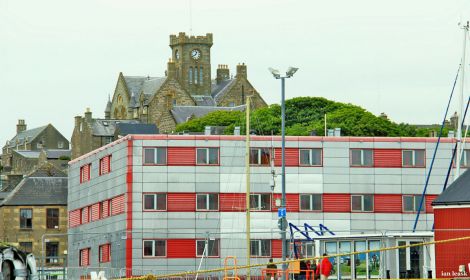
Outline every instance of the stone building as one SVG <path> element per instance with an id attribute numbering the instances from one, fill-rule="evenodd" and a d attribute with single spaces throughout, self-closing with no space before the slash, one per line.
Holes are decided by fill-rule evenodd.
<path id="1" fill-rule="evenodd" d="M 71 153 L 73 158 L 76 158 L 87 153 L 112 142 L 113 141 L 124 135 L 131 134 L 157 134 L 158 130 L 154 124 L 144 124 L 139 120 L 125 120 L 105 119 L 93 118 L 92 113 L 88 108 L 83 117 L 79 116 L 75 116 L 75 124 L 71 139 L 72 149 Z"/>
<path id="2" fill-rule="evenodd" d="M 40 165 L 47 161 L 54 164 L 57 168 L 67 170 L 67 163 L 70 158 L 69 141 L 51 124 L 27 130 L 27 126 L 24 120 L 18 120 L 16 135 L 3 146 L 1 158 L 1 164 L 3 167 L 2 174 L 7 176 L 20 175 L 27 175 Z"/>
<path id="3" fill-rule="evenodd" d="M 218 65 L 217 72 L 214 80 L 211 75 L 211 49 L 213 42 L 213 36 L 210 32 L 204 36 L 188 36 L 182 32 L 177 35 L 170 35 L 170 46 L 172 53 L 171 58 L 168 63 L 165 77 L 133 76 L 125 76 L 120 72 L 113 96 L 106 106 L 105 119 L 115 119 L 138 120 L 145 123 L 155 123 L 162 133 L 171 133 L 179 122 L 187 121 L 187 116 L 200 116 L 216 110 L 243 110 L 247 95 L 252 96 L 253 108 L 259 108 L 267 105 L 248 79 L 246 64 L 237 64 L 235 76 L 231 75 L 228 65 Z M 202 111 L 199 107 L 205 107 Z"/>
<path id="4" fill-rule="evenodd" d="M 0 202 L 0 240 L 7 242 L 16 244 L 22 249 L 28 252 L 32 252 L 36 256 L 42 256 L 42 237 L 46 234 L 56 234 L 56 236 L 46 236 L 44 246 L 46 259 L 45 260 L 45 265 L 53 265 L 62 263 L 64 251 L 67 250 L 67 175 L 56 168 L 52 164 L 46 163 L 40 167 L 34 172 L 25 178 L 14 188 L 10 192 L 6 193 L 6 197 Z"/>

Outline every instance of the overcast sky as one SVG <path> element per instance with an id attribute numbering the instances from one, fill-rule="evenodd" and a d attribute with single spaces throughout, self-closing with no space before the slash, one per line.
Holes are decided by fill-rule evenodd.
<path id="1" fill-rule="evenodd" d="M 108 94 L 113 94 L 119 71 L 126 75 L 163 76 L 170 55 L 169 35 L 182 31 L 196 35 L 214 33 L 214 44 L 211 51 L 213 76 L 218 64 L 228 64 L 233 74 L 237 63 L 247 63 L 249 79 L 269 104 L 280 102 L 280 83 L 272 78 L 267 67 L 285 69 L 290 65 L 301 68 L 294 77 L 286 82 L 287 99 L 296 96 L 319 96 L 338 101 L 357 104 L 376 114 L 384 112 L 395 122 L 422 123 L 437 123 L 441 121 L 454 78 L 462 53 L 462 31 L 457 24 L 470 19 L 470 0 L 397 0 L 391 1 L 369 0 L 320 1 L 306 0 L 237 0 L 233 1 L 211 0 L 158 0 L 72 0 L 0 0 L 0 146 L 15 135 L 17 119 L 25 119 L 29 129 L 51 123 L 67 137 L 71 137 L 75 115 L 82 115 L 88 106 L 96 117 L 103 117 Z"/>

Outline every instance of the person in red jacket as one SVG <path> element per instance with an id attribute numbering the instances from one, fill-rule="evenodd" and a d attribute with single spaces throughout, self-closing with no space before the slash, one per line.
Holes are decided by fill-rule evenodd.
<path id="1" fill-rule="evenodd" d="M 327 255 L 325 252 L 323 255 L 324 258 L 321 261 L 321 262 L 317 267 L 316 275 L 320 275 L 320 280 L 327 280 L 332 270 L 333 266 L 327 257 Z"/>

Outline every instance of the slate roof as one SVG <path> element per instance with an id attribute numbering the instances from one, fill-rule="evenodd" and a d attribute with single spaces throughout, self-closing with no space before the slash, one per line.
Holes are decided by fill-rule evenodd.
<path id="1" fill-rule="evenodd" d="M 130 94 L 131 98 L 129 105 L 131 107 L 138 107 L 141 94 L 144 94 L 144 104 L 148 103 L 151 97 L 155 94 L 165 81 L 167 77 L 156 77 L 134 76 L 123 76 Z"/>
<path id="2" fill-rule="evenodd" d="M 192 116 L 197 117 L 201 117 L 206 115 L 211 112 L 218 111 L 245 111 L 245 105 L 240 106 L 232 107 L 225 107 L 203 106 L 174 106 L 171 112 L 177 124 L 185 122 Z"/>
<path id="3" fill-rule="evenodd" d="M 464 173 L 459 176 L 453 183 L 448 186 L 446 190 L 439 195 L 437 199 L 432 202 L 432 205 L 455 205 L 470 204 L 470 169 L 467 169 Z"/>
<path id="4" fill-rule="evenodd" d="M 197 106 L 216 106 L 216 104 L 212 96 L 202 95 L 193 95 L 192 97 L 196 103 Z"/>
<path id="5" fill-rule="evenodd" d="M 235 83 L 236 79 L 228 79 L 230 80 L 225 80 L 220 82 L 219 84 L 215 83 L 212 84 L 211 96 L 214 98 L 215 103 L 218 103 L 221 98 L 225 95 L 234 83 Z"/>
<path id="6" fill-rule="evenodd" d="M 67 177 L 67 174 L 60 170 L 52 164 L 48 163 L 44 164 L 27 176 L 29 177 Z"/>
<path id="7" fill-rule="evenodd" d="M 45 151 L 48 159 L 57 159 L 61 157 L 62 156 L 66 156 L 70 157 L 71 155 L 71 150 L 50 149 L 49 149 Z M 35 158 L 33 159 L 39 158 L 41 151 L 21 150 L 16 150 L 15 152 L 22 156 L 26 158 Z"/>
<path id="8" fill-rule="evenodd" d="M 7 145 L 8 148 L 13 148 L 17 146 L 17 145 L 21 145 L 24 144 L 27 138 L 29 143 L 30 142 L 34 139 L 43 131 L 47 128 L 47 124 L 43 126 L 27 130 L 21 132 L 11 139 Z"/>
<path id="9" fill-rule="evenodd" d="M 122 123 L 118 123 L 116 129 L 119 134 L 119 135 L 124 136 L 130 134 L 158 134 L 159 132 L 155 124 L 140 124 L 142 123 L 136 124 Z"/>
<path id="10" fill-rule="evenodd" d="M 93 120 L 92 129 L 92 134 L 95 136 L 107 136 L 109 137 L 114 136 L 115 131 L 117 123 L 124 123 L 137 124 L 141 122 L 137 120 L 117 120 L 99 119 L 95 119 Z"/>
<path id="11" fill-rule="evenodd" d="M 67 205 L 67 177 L 25 177 L 18 185 L 1 203 L 1 205 L 9 206 L 46 205 Z"/>

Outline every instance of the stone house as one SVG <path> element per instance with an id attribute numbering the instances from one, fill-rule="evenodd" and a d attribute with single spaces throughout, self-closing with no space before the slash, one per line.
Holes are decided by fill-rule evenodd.
<path id="1" fill-rule="evenodd" d="M 144 123 L 155 123 L 162 133 L 172 133 L 178 123 L 187 121 L 188 116 L 200 116 L 216 110 L 244 110 L 245 101 L 247 96 L 251 96 L 253 108 L 259 108 L 267 105 L 260 95 L 249 81 L 247 74 L 247 66 L 243 64 L 236 65 L 236 76 L 231 76 L 228 65 L 218 65 L 216 79 L 211 79 L 211 57 L 210 52 L 213 42 L 213 36 L 210 32 L 204 36 L 187 36 L 183 31 L 177 35 L 170 35 L 170 46 L 172 55 L 165 72 L 165 77 L 133 76 L 125 76 L 120 72 L 112 99 L 108 101 L 105 112 L 105 119 L 115 119 L 138 120 Z M 199 107 L 205 107 L 202 111 Z"/>
<path id="2" fill-rule="evenodd" d="M 24 120 L 19 120 L 17 126 L 17 134 L 2 147 L 1 164 L 3 167 L 2 174 L 7 176 L 12 175 L 25 175 L 31 172 L 38 166 L 47 161 L 53 162 L 58 168 L 67 170 L 66 164 L 70 158 L 69 141 L 51 124 L 27 130 L 27 126 Z"/>
<path id="3" fill-rule="evenodd" d="M 5 199 L 0 202 L 0 240 L 15 244 L 25 251 L 31 252 L 37 257 L 42 255 L 43 237 L 44 235 L 45 261 L 46 265 L 62 264 L 64 252 L 67 248 L 67 175 L 56 168 L 52 164 L 46 163 L 31 174 L 23 179 L 17 186 L 7 193 Z M 46 234 L 55 234 L 50 236 Z"/>

